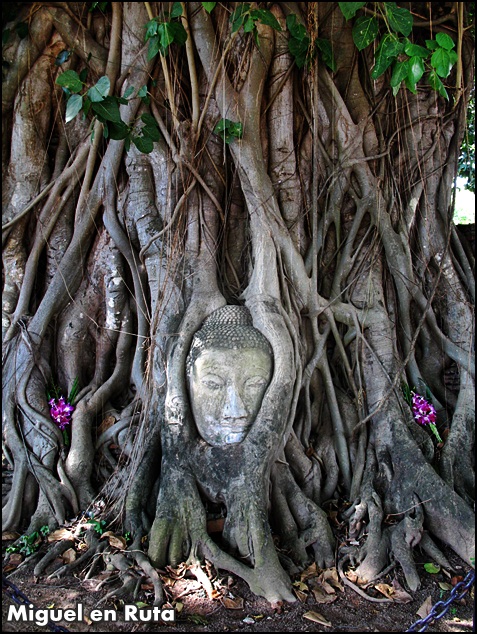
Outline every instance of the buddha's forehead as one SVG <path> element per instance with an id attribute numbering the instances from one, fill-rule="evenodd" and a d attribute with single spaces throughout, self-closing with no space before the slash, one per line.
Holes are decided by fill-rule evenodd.
<path id="1" fill-rule="evenodd" d="M 195 334 L 193 338 L 187 361 L 187 371 L 189 372 L 196 359 L 207 351 L 230 351 L 254 349 L 261 351 L 272 359 L 273 354 L 270 344 L 261 332 L 252 325 L 252 318 L 247 308 L 243 306 L 226 306 L 212 313 L 205 321 L 203 325 Z"/>
<path id="2" fill-rule="evenodd" d="M 252 347 L 248 347 L 233 349 L 217 347 L 209 347 L 202 350 L 195 360 L 194 367 L 197 372 L 214 372 L 220 375 L 234 373 L 243 373 L 250 374 L 259 371 L 267 373 L 271 370 L 272 364 L 272 358 L 270 353 L 262 348 Z"/>

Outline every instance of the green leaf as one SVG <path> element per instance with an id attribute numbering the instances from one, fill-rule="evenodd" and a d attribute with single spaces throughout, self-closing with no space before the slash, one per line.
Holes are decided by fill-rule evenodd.
<path id="1" fill-rule="evenodd" d="M 124 100 L 125 99 L 128 99 L 134 92 L 135 88 L 132 86 L 128 86 L 128 87 L 123 95 Z"/>
<path id="2" fill-rule="evenodd" d="M 86 81 L 88 73 L 88 68 L 83 68 L 79 75 L 80 80 L 83 82 L 83 85 Z"/>
<path id="3" fill-rule="evenodd" d="M 398 7 L 395 2 L 386 2 L 384 3 L 387 19 L 388 17 L 389 24 L 394 31 L 401 33 L 405 36 L 409 36 L 412 31 L 413 23 L 413 18 L 408 9 Z"/>
<path id="4" fill-rule="evenodd" d="M 79 390 L 79 382 L 77 377 L 76 377 L 73 382 L 68 398 L 67 402 L 70 404 L 73 404 Z"/>
<path id="5" fill-rule="evenodd" d="M 439 49 L 439 44 L 434 40 L 425 40 L 426 46 L 429 50 L 434 51 L 432 50 L 437 50 L 438 47 Z"/>
<path id="6" fill-rule="evenodd" d="M 408 75 L 409 70 L 408 69 L 408 60 L 404 61 L 399 61 L 395 63 L 390 81 L 390 85 L 394 88 L 398 88 L 401 83 Z"/>
<path id="7" fill-rule="evenodd" d="M 430 55 L 430 51 L 427 49 L 418 45 L 414 44 L 407 40 L 404 47 L 404 52 L 410 57 L 420 57 L 424 59 Z"/>
<path id="8" fill-rule="evenodd" d="M 120 123 L 112 122 L 108 122 L 109 134 L 109 138 L 116 140 L 123 140 L 128 136 L 130 131 L 128 126 L 122 120 Z"/>
<path id="9" fill-rule="evenodd" d="M 434 70 L 429 73 L 428 81 L 431 87 L 443 97 L 447 100 L 449 99 L 448 94 L 442 82 Z"/>
<path id="10" fill-rule="evenodd" d="M 157 43 L 158 49 L 164 57 L 167 55 L 170 44 L 175 43 L 179 45 L 183 45 L 187 39 L 187 33 L 182 23 L 174 22 L 167 22 L 159 24 L 158 31 L 159 42 Z M 152 59 L 157 52 L 157 50 L 152 56 L 149 49 L 148 58 Z M 156 39 L 152 38 L 150 42 Z"/>
<path id="11" fill-rule="evenodd" d="M 405 82 L 406 87 L 414 94 L 417 94 L 417 90 L 416 83 L 408 76 L 406 76 L 404 80 Z"/>
<path id="12" fill-rule="evenodd" d="M 334 72 L 336 71 L 336 64 L 333 53 L 331 44 L 328 40 L 321 38 L 317 38 L 315 41 L 315 45 L 320 52 L 322 61 Z"/>
<path id="13" fill-rule="evenodd" d="M 156 142 L 160 140 L 161 136 L 159 129 L 157 126 L 144 126 L 141 131 L 144 137 L 147 137 Z"/>
<path id="14" fill-rule="evenodd" d="M 110 79 L 106 76 L 102 76 L 95 85 L 90 88 L 87 93 L 88 96 L 93 103 L 100 102 L 108 95 L 110 88 Z"/>
<path id="15" fill-rule="evenodd" d="M 83 104 L 83 97 L 78 94 L 74 94 L 69 97 L 66 107 L 65 122 L 67 123 L 76 117 L 82 108 Z"/>
<path id="16" fill-rule="evenodd" d="M 440 47 L 441 47 L 446 50 L 449 51 L 454 48 L 455 44 L 451 37 L 447 34 L 442 32 L 438 32 L 435 38 Z"/>
<path id="17" fill-rule="evenodd" d="M 440 573 L 440 566 L 436 565 L 432 563 L 426 563 L 425 565 L 424 563 L 424 568 L 428 573 L 433 574 L 437 574 L 439 571 Z"/>
<path id="18" fill-rule="evenodd" d="M 422 77 L 425 71 L 424 63 L 421 57 L 413 56 L 408 61 L 408 78 L 411 83 L 416 84 Z"/>
<path id="19" fill-rule="evenodd" d="M 148 137 L 132 137 L 132 141 L 136 146 L 139 151 L 146 154 L 150 153 L 153 149 L 153 140 Z"/>
<path id="20" fill-rule="evenodd" d="M 96 114 L 99 120 L 103 121 L 111 121 L 115 123 L 119 123 L 122 121 L 119 110 L 119 106 L 116 98 L 111 96 L 104 98 L 102 102 L 92 103 L 92 109 Z"/>
<path id="21" fill-rule="evenodd" d="M 403 50 L 404 44 L 394 33 L 385 34 L 380 43 L 378 48 L 378 52 L 380 52 L 384 55 L 389 58 L 393 58 L 400 54 Z"/>
<path id="22" fill-rule="evenodd" d="M 244 22 L 245 18 L 250 11 L 250 4 L 246 3 L 242 3 L 239 7 L 237 7 L 230 17 L 230 20 L 232 24 L 232 34 L 239 30 Z"/>
<path id="23" fill-rule="evenodd" d="M 152 19 L 151 21 L 147 22 L 145 26 L 146 30 L 145 37 L 145 42 L 146 42 L 151 38 L 157 35 L 159 23 L 158 23 L 157 19 Z"/>
<path id="24" fill-rule="evenodd" d="M 168 48 L 170 44 L 174 41 L 174 35 L 172 27 L 172 23 L 161 23 L 158 28 L 158 34 L 160 38 L 160 51 L 163 56 L 167 55 Z"/>
<path id="25" fill-rule="evenodd" d="M 367 47 L 370 43 L 374 41 L 378 34 L 379 28 L 377 20 L 372 16 L 361 16 L 356 21 L 353 27 L 352 32 L 353 39 L 357 48 L 360 51 Z"/>
<path id="26" fill-rule="evenodd" d="M 412 397 L 410 388 L 408 384 L 403 382 L 402 387 L 403 396 L 407 404 L 411 407 L 412 407 Z"/>
<path id="27" fill-rule="evenodd" d="M 62 50 L 57 56 L 55 60 L 55 65 L 57 66 L 61 66 L 64 62 L 68 60 L 71 55 L 71 51 L 66 49 Z"/>
<path id="28" fill-rule="evenodd" d="M 210 14 L 211 12 L 215 7 L 217 3 L 218 2 L 203 2 L 201 3 L 206 12 Z"/>
<path id="29" fill-rule="evenodd" d="M 294 13 L 287 16 L 286 23 L 288 29 L 290 33 L 293 38 L 299 41 L 308 40 L 307 49 L 309 44 L 309 39 L 307 31 L 304 25 L 297 21 L 297 17 Z"/>
<path id="30" fill-rule="evenodd" d="M 246 19 L 245 23 L 243 28 L 245 33 L 248 33 L 253 31 L 255 27 L 255 23 L 252 17 L 249 15 Z"/>
<path id="31" fill-rule="evenodd" d="M 147 57 L 148 61 L 152 60 L 158 53 L 161 47 L 161 39 L 159 35 L 154 35 L 149 39 L 148 52 L 148 53 Z"/>
<path id="32" fill-rule="evenodd" d="M 375 64 L 371 73 L 371 78 L 376 79 L 383 74 L 396 59 L 403 49 L 403 44 L 395 34 L 385 34 L 381 41 L 376 52 L 375 60 Z"/>
<path id="33" fill-rule="evenodd" d="M 171 19 L 176 18 L 182 16 L 183 10 L 182 11 L 182 6 L 180 2 L 174 2 L 170 16 Z"/>
<path id="34" fill-rule="evenodd" d="M 288 45 L 289 50 L 290 54 L 294 57 L 295 62 L 298 68 L 302 68 L 306 63 L 309 52 L 310 40 L 307 38 L 301 41 L 295 38 L 290 38 Z"/>
<path id="35" fill-rule="evenodd" d="M 147 96 L 147 85 L 143 85 L 138 91 L 137 95 L 139 98 L 143 98 Z"/>
<path id="36" fill-rule="evenodd" d="M 96 8 L 97 8 L 101 11 L 104 12 L 108 3 L 106 2 L 92 2 L 92 5 L 90 9 L 88 10 L 91 12 Z"/>
<path id="37" fill-rule="evenodd" d="M 68 70 L 60 74 L 57 78 L 55 83 L 60 86 L 66 88 L 73 93 L 77 93 L 81 91 L 83 87 L 83 83 L 80 79 L 77 72 L 72 70 Z"/>
<path id="38" fill-rule="evenodd" d="M 147 125 L 157 126 L 157 124 L 156 120 L 150 113 L 146 112 L 141 115 L 140 119 Z"/>
<path id="39" fill-rule="evenodd" d="M 214 132 L 222 138 L 227 144 L 231 142 L 234 138 L 242 139 L 243 133 L 243 125 L 239 122 L 234 122 L 228 119 L 221 119 L 214 128 Z"/>
<path id="40" fill-rule="evenodd" d="M 339 2 L 338 4 L 346 20 L 348 20 L 354 17 L 357 11 L 365 5 L 366 5 L 366 2 Z"/>
<path id="41" fill-rule="evenodd" d="M 271 11 L 264 9 L 256 9 L 250 12 L 254 20 L 259 20 L 263 24 L 269 26 L 274 29 L 278 31 L 282 31 L 280 24 L 276 18 Z"/>
<path id="42" fill-rule="evenodd" d="M 140 118 L 145 124 L 141 131 L 143 136 L 148 137 L 154 141 L 159 141 L 161 137 L 158 125 L 155 119 L 151 114 L 146 112 L 142 114 Z"/>
<path id="43" fill-rule="evenodd" d="M 450 56 L 448 51 L 442 48 L 438 48 L 432 55 L 431 60 L 431 65 L 439 76 L 445 78 L 449 75 L 452 68 L 452 64 Z"/>
<path id="44" fill-rule="evenodd" d="M 83 113 L 84 117 L 88 116 L 91 106 L 91 100 L 85 94 L 83 101 Z"/>

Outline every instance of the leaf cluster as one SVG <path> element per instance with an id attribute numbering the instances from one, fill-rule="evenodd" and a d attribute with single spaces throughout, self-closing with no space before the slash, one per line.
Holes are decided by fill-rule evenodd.
<path id="1" fill-rule="evenodd" d="M 377 15 L 386 28 L 386 32 L 377 43 L 375 55 L 375 64 L 371 72 L 371 78 L 376 79 L 385 73 L 389 67 L 392 72 L 390 82 L 394 96 L 396 96 L 403 82 L 411 92 L 417 93 L 417 84 L 427 71 L 427 80 L 429 85 L 444 98 L 449 98 L 442 80 L 449 76 L 453 66 L 458 60 L 454 42 L 450 36 L 442 32 L 438 32 L 434 40 L 425 40 L 425 47 L 415 44 L 408 39 L 413 30 L 413 17 L 408 9 L 397 6 L 395 2 L 371 3 L 376 5 L 376 14 L 365 13 L 356 19 L 352 28 L 353 41 L 360 52 L 377 40 L 380 33 L 380 24 Z M 349 20 L 355 17 L 356 13 L 370 2 L 339 2 L 339 6 L 345 18 Z"/>
<path id="2" fill-rule="evenodd" d="M 66 113 L 65 120 L 69 123 L 81 110 L 86 117 L 91 111 L 94 122 L 95 118 L 103 124 L 105 138 L 116 140 L 124 140 L 126 149 L 129 150 L 132 141 L 141 153 L 150 153 L 153 148 L 153 143 L 161 138 L 156 120 L 148 113 L 141 114 L 140 120 L 143 124 L 139 133 L 135 133 L 135 125 L 129 126 L 121 119 L 120 105 L 126 105 L 135 91 L 135 87 L 129 87 L 121 98 L 110 94 L 110 81 L 107 76 L 103 76 L 92 86 L 82 93 L 85 87 L 86 69 L 79 74 L 73 70 L 66 71 L 57 77 L 56 84 L 61 86 L 67 97 Z M 137 92 L 134 97 L 141 98 L 144 103 L 149 104 L 146 85 Z"/>
<path id="3" fill-rule="evenodd" d="M 334 72 L 336 69 L 336 65 L 333 54 L 331 44 L 329 41 L 323 38 L 316 38 L 314 43 L 312 43 L 305 26 L 297 20 L 296 14 L 289 14 L 287 18 L 286 22 L 290 37 L 288 45 L 289 51 L 295 61 L 298 68 L 302 68 L 305 64 L 309 65 L 317 53 L 323 62 Z"/>
<path id="4" fill-rule="evenodd" d="M 39 531 L 33 531 L 30 535 L 24 534 L 16 541 L 16 543 L 6 548 L 6 553 L 13 553 L 18 552 L 28 556 L 37 551 L 43 541 L 43 538 L 47 536 L 50 532 L 49 527 L 45 525 L 40 528 Z"/>
<path id="5" fill-rule="evenodd" d="M 243 134 L 243 127 L 242 123 L 238 122 L 234 122 L 228 119 L 222 118 L 217 124 L 214 129 L 214 132 L 219 136 L 220 136 L 225 143 L 228 144 L 234 139 L 238 139 L 242 138 Z"/>
<path id="6" fill-rule="evenodd" d="M 187 41 L 187 33 L 181 21 L 173 21 L 182 15 L 182 7 L 180 2 L 174 2 L 170 13 L 165 15 L 166 19 L 161 21 L 160 17 L 155 17 L 146 24 L 146 30 L 145 41 L 149 42 L 148 49 L 148 60 L 153 59 L 159 52 L 163 57 L 167 56 L 170 44 L 177 43 L 180 47 Z"/>
<path id="7" fill-rule="evenodd" d="M 275 17 L 272 12 L 267 9 L 256 8 L 252 9 L 250 3 L 241 3 L 230 16 L 230 20 L 232 24 L 232 33 L 237 32 L 243 25 L 244 33 L 252 33 L 258 47 L 259 45 L 257 23 L 260 23 L 269 26 L 277 31 L 281 31 L 282 29 L 278 21 Z"/>

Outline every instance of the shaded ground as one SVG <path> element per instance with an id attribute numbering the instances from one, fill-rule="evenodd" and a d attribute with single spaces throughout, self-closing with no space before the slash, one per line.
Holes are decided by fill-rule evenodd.
<path id="1" fill-rule="evenodd" d="M 117 618 L 115 622 L 88 622 L 91 612 L 111 589 L 120 585 L 107 570 L 86 581 L 81 571 L 61 579 L 47 579 L 46 575 L 37 581 L 32 574 L 34 560 L 9 570 L 12 564 L 6 566 L 8 580 L 21 590 L 37 608 L 76 608 L 82 603 L 86 619 L 81 622 L 69 623 L 62 621 L 57 623 L 72 632 L 153 632 L 175 631 L 180 632 L 293 632 L 300 631 L 386 632 L 405 632 L 419 617 L 416 613 L 428 597 L 433 604 L 449 597 L 451 584 L 465 576 L 470 569 L 448 549 L 445 553 L 454 570 L 430 574 L 424 568 L 425 558 L 420 564 L 421 586 L 409 602 L 375 603 L 360 596 L 352 588 L 338 582 L 331 574 L 326 583 L 314 568 L 296 580 L 295 588 L 300 598 L 296 603 L 273 607 L 264 600 L 253 596 L 243 582 L 225 573 L 219 575 L 210 570 L 214 598 L 209 597 L 203 585 L 184 568 L 175 572 L 169 570 L 162 576 L 170 606 L 177 609 L 175 623 L 167 624 L 159 620 L 155 623 L 125 622 L 123 601 L 112 598 L 99 606 L 113 611 Z M 474 586 L 471 592 L 459 602 L 452 602 L 446 614 L 428 626 L 427 631 L 444 632 L 473 632 Z M 9 605 L 16 605 L 7 594 L 3 592 L 2 631 L 51 631 L 47 626 L 41 627 L 32 623 L 7 621 Z M 405 583 L 400 571 L 392 570 L 379 581 L 384 590 L 390 586 L 405 591 Z M 144 581 L 138 599 L 151 604 L 152 585 Z M 370 597 L 385 598 L 376 588 L 367 588 Z M 316 614 L 321 615 L 327 624 L 309 620 L 306 615 L 319 619 Z"/>

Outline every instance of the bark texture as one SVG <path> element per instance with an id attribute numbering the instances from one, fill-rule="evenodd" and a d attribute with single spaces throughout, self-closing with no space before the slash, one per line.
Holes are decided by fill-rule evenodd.
<path id="1" fill-rule="evenodd" d="M 358 53 L 338 3 L 257 3 L 271 10 L 283 30 L 256 21 L 256 34 L 233 31 L 230 16 L 240 3 L 218 3 L 209 14 L 199 2 L 180 3 L 187 42 L 149 60 L 144 40 L 145 24 L 154 17 L 165 23 L 171 3 L 113 2 L 102 12 L 84 3 L 21 3 L 4 50 L 3 124 L 3 452 L 13 476 L 3 502 L 4 528 L 30 532 L 44 525 L 56 526 L 101 500 L 105 515 L 119 517 L 135 539 L 130 553 L 155 582 L 156 602 L 164 600 L 154 567 L 204 561 L 242 576 L 254 592 L 273 602 L 295 600 L 289 576 L 313 561 L 323 568 L 350 563 L 362 580 L 373 580 L 392 560 L 400 563 L 411 591 L 420 585 L 412 551 L 418 546 L 442 562 L 439 544 L 447 544 L 468 563 L 474 555 L 474 259 L 452 222 L 452 192 L 474 70 L 473 45 L 458 3 L 411 3 L 417 21 L 410 38 L 421 44 L 437 29 L 459 42 L 457 66 L 446 80 L 449 102 L 423 82 L 415 94 L 403 87 L 393 97 L 388 74 L 372 81 L 372 46 Z M 219 449 L 198 442 L 186 387 L 185 363 L 193 336 L 211 312 L 227 304 L 244 304 L 273 349 L 274 371 L 255 424 L 243 442 Z M 91 136 L 91 112 L 64 124 L 65 99 L 55 80 L 61 72 L 88 69 L 85 90 L 106 74 L 113 95 L 133 94 L 120 108 L 123 122 L 139 131 L 144 112 L 155 118 L 162 135 L 149 154 L 106 137 L 97 121 Z M 333 73 L 318 58 L 300 70 L 290 52 L 286 17 L 293 13 L 311 37 L 330 41 L 337 69 Z M 49 415 L 46 390 L 52 379 L 66 397 L 76 377 L 80 388 L 66 440 Z M 402 393 L 402 383 L 429 397 L 436 409 L 442 444 L 416 423 Z M 213 130 L 223 118 L 243 125 L 243 134 L 227 143 Z M 348 539 L 337 548 L 327 511 L 336 505 Z M 225 520 L 220 537 L 208 531 L 211 519 Z M 20 40 L 15 23 L 27 22 L 29 37 Z M 64 50 L 73 52 L 59 68 L 54 59 Z M 148 560 L 137 548 L 146 535 Z M 145 85 L 148 99 L 135 95 Z"/>

